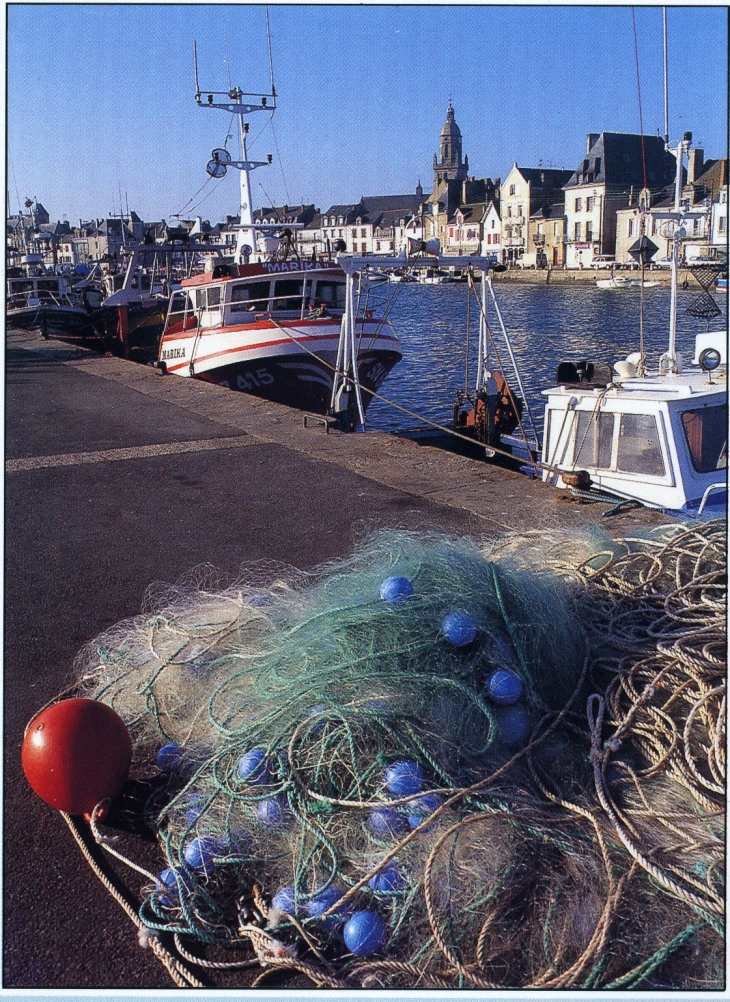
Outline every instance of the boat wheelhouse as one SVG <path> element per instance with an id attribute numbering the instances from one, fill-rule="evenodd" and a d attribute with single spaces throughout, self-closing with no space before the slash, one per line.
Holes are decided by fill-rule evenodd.
<path id="1" fill-rule="evenodd" d="M 723 333 L 711 338 L 703 335 L 705 347 L 700 350 L 701 365 L 682 371 L 637 375 L 634 361 L 617 362 L 615 374 L 606 366 L 587 364 L 579 367 L 563 362 L 558 371 L 558 385 L 545 391 L 546 403 L 542 458 L 544 466 L 543 480 L 560 487 L 589 487 L 615 497 L 635 499 L 648 506 L 675 511 L 698 511 L 727 495 L 727 363 Z M 720 366 L 713 372 L 700 366 L 719 359 Z M 587 477 L 576 480 L 577 471 Z"/>

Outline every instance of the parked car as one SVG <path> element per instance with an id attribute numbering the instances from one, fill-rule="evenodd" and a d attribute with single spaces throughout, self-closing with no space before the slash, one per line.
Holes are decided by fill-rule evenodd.
<path id="1" fill-rule="evenodd" d="M 671 268 L 672 263 L 672 259 L 670 255 L 670 257 L 665 257 L 651 262 L 651 267 L 655 268 L 666 269 Z"/>
<path id="2" fill-rule="evenodd" d="M 596 269 L 608 269 L 615 265 L 615 259 L 614 255 L 602 254 L 600 255 L 596 255 L 591 261 L 589 267 Z"/>

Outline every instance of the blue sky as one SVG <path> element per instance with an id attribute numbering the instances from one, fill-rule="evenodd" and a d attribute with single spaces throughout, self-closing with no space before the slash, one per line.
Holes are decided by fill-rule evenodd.
<path id="1" fill-rule="evenodd" d="M 395 5 L 271 4 L 269 12 L 278 107 L 273 119 L 259 112 L 251 117 L 248 156 L 262 160 L 271 152 L 275 163 L 252 174 L 254 205 L 313 202 L 322 209 L 367 195 L 413 191 L 419 179 L 428 192 L 433 185 L 432 162 L 449 100 L 453 102 L 473 176 L 505 177 L 513 163 L 574 168 L 583 156 L 587 132 L 640 132 L 632 14 L 630 6 Z M 206 184 L 205 166 L 212 148 L 225 142 L 228 115 L 198 108 L 193 100 L 192 44 L 197 39 L 201 87 L 224 90 L 230 81 L 248 92 L 269 91 L 265 7 L 246 4 L 10 4 L 7 8 L 7 186 L 11 211 L 28 196 L 40 199 L 54 218 L 101 217 L 127 204 L 146 220 L 199 214 L 214 221 L 238 210 L 237 173 Z M 668 7 L 671 138 L 689 129 L 708 157 L 727 155 L 727 10 L 726 6 Z M 663 133 L 662 7 L 638 5 L 635 9 L 645 133 Z"/>

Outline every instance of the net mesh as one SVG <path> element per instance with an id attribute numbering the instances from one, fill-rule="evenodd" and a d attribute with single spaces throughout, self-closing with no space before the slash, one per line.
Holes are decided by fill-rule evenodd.
<path id="1" fill-rule="evenodd" d="M 145 892 L 140 914 L 147 929 L 209 946 L 223 966 L 251 955 L 268 968 L 304 969 L 315 984 L 369 987 L 717 987 L 722 981 L 724 769 L 724 526 L 708 522 L 691 528 L 673 526 L 636 539 L 515 537 L 481 548 L 469 540 L 432 533 L 393 531 L 370 536 L 348 557 L 306 573 L 279 565 L 249 565 L 233 581 L 204 566 L 176 584 L 150 588 L 142 615 L 116 625 L 80 651 L 76 667 L 82 693 L 112 705 L 133 734 L 136 777 L 165 777 L 145 808 L 165 856 L 165 869 Z"/>

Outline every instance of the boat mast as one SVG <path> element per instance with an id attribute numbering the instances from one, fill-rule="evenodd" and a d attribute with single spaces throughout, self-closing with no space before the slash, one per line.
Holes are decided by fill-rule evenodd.
<path id="1" fill-rule="evenodd" d="M 249 175 L 252 170 L 272 163 L 273 157 L 269 154 L 266 161 L 252 161 L 247 159 L 246 142 L 248 124 L 243 118 L 255 111 L 267 111 L 272 114 L 276 107 L 276 94 L 272 84 L 272 94 L 244 94 L 239 87 L 233 87 L 227 92 L 201 91 L 198 80 L 197 49 L 194 41 L 195 101 L 201 107 L 223 110 L 238 117 L 241 159 L 235 162 L 225 148 L 214 149 L 206 170 L 211 177 L 218 178 L 225 176 L 228 167 L 238 168 L 240 175 L 240 188 L 239 225 L 234 261 L 239 265 L 256 247 L 255 233 L 257 228 L 254 224 Z"/>
<path id="2" fill-rule="evenodd" d="M 676 329 L 680 246 L 686 232 L 682 224 L 683 213 L 681 207 L 682 173 L 684 154 L 689 151 L 692 139 L 692 132 L 686 132 L 682 140 L 677 142 L 676 151 L 669 146 L 668 100 L 666 8 L 664 8 L 664 80 L 665 102 L 665 149 L 676 156 L 676 166 L 674 200 L 674 206 L 669 218 L 673 219 L 672 228 L 671 288 L 670 309 L 669 338 L 667 351 L 660 359 L 660 370 L 666 373 L 676 373 L 681 371 L 681 359 L 676 350 Z"/>

